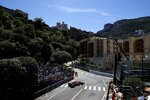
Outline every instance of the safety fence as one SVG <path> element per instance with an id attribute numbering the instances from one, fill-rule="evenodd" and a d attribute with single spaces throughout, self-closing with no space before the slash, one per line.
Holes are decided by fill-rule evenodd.
<path id="1" fill-rule="evenodd" d="M 33 98 L 36 98 L 54 89 L 65 83 L 66 83 L 73 79 L 74 78 L 70 77 L 68 78 L 67 78 L 63 80 L 48 86 L 38 91 L 33 94 Z"/>

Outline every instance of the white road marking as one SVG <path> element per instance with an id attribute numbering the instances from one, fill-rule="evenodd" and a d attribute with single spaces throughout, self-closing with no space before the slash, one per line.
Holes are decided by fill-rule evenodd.
<path id="1" fill-rule="evenodd" d="M 48 97 L 47 93 L 46 92 L 46 97 Z"/>
<path id="2" fill-rule="evenodd" d="M 62 87 L 66 84 L 63 84 L 59 87 Z"/>
<path id="3" fill-rule="evenodd" d="M 87 86 L 85 86 L 84 89 L 87 89 Z"/>
<path id="4" fill-rule="evenodd" d="M 94 86 L 93 90 L 96 90 L 96 86 Z"/>
<path id="5" fill-rule="evenodd" d="M 82 89 L 71 99 L 72 100 L 73 100 L 81 93 Z"/>
<path id="6" fill-rule="evenodd" d="M 105 100 L 105 96 L 107 92 L 105 92 L 105 94 L 103 96 L 102 100 Z"/>
<path id="7" fill-rule="evenodd" d="M 94 76 L 92 73 L 91 76 Z"/>
<path id="8" fill-rule="evenodd" d="M 67 87 L 69 85 L 67 84 L 63 87 Z"/>
<path id="9" fill-rule="evenodd" d="M 89 86 L 89 90 L 91 90 L 92 86 Z"/>
<path id="10" fill-rule="evenodd" d="M 67 88 L 65 88 L 63 89 L 58 92 L 47 99 L 48 100 L 49 100 L 55 96 L 59 93 L 65 90 Z"/>
<path id="11" fill-rule="evenodd" d="M 101 87 L 98 87 L 98 90 L 101 91 Z"/>
<path id="12" fill-rule="evenodd" d="M 93 86 L 93 88 L 92 88 L 92 86 L 86 86 L 84 88 L 85 91 L 88 88 L 88 90 L 92 90 L 93 89 L 94 91 L 96 91 L 96 88 L 97 88 L 97 91 L 101 91 L 101 87 L 96 87 L 96 86 Z M 105 87 L 102 87 L 102 91 L 104 91 L 105 92 L 106 91 L 106 88 Z M 89 87 L 89 88 L 88 87 Z"/>
<path id="13" fill-rule="evenodd" d="M 105 87 L 103 87 L 103 91 L 106 91 Z"/>
<path id="14" fill-rule="evenodd" d="M 103 81 L 103 82 L 106 88 L 108 88 L 108 86 L 106 84 L 104 80 Z"/>

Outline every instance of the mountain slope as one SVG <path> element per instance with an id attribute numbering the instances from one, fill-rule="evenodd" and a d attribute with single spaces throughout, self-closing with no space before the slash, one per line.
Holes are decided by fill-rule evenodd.
<path id="1" fill-rule="evenodd" d="M 143 17 L 132 19 L 125 19 L 117 21 L 113 24 L 106 24 L 104 25 L 104 29 L 100 31 L 99 31 L 95 34 L 99 36 L 103 36 L 108 37 L 106 36 L 115 37 L 119 37 L 123 38 L 131 36 L 134 34 L 135 30 L 143 30 L 145 34 L 146 33 L 150 32 L 150 16 L 146 16 L 148 17 Z"/>

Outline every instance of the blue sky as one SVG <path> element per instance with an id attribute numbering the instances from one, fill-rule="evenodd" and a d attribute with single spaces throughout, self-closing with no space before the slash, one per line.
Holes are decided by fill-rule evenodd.
<path id="1" fill-rule="evenodd" d="M 44 22 L 50 26 L 55 26 L 57 22 L 63 22 L 63 21 L 70 26 L 82 29 L 83 30 L 95 32 L 101 30 L 106 23 L 112 23 L 118 20 L 124 19 L 137 18 L 137 17 L 150 16 L 150 0 L 0 0 L 0 5 L 13 9 L 19 9 L 29 14 L 29 19 L 33 19 L 37 17 L 41 17 L 44 21 Z"/>

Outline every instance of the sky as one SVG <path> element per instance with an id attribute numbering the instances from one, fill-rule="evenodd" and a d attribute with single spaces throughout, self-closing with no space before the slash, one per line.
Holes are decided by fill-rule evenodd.
<path id="1" fill-rule="evenodd" d="M 97 31 L 102 30 L 105 24 L 109 23 L 113 23 L 118 20 L 136 18 L 146 16 L 150 16 L 150 0 L 0 0 L 0 5 L 11 9 L 19 9 L 29 14 L 29 19 L 35 20 L 33 19 L 36 18 L 42 18 L 44 22 L 50 26 L 55 26 L 57 22 L 63 22 L 69 25 L 68 26 L 68 27 L 72 26 L 73 27 L 84 30 L 89 31 L 96 33 Z"/>

